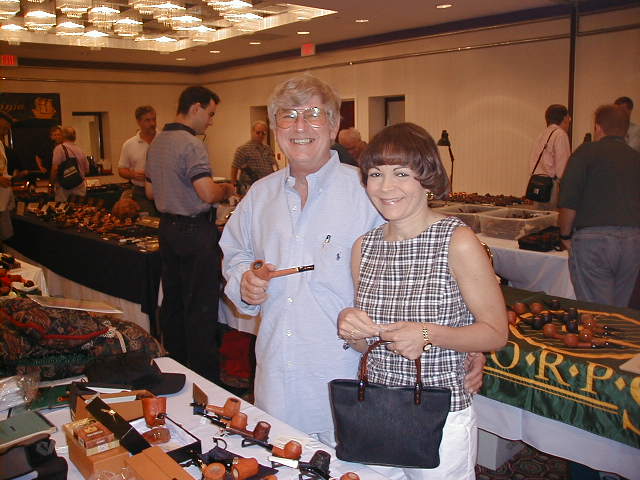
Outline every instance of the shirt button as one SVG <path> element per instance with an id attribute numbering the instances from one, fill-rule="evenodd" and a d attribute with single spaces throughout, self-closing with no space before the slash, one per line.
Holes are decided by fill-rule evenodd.
<path id="1" fill-rule="evenodd" d="M 297 206 L 293 206 L 291 209 L 291 211 L 297 211 Z"/>
<path id="2" fill-rule="evenodd" d="M 292 331 L 289 329 L 286 330 L 286 334 L 288 337 L 292 336 L 293 332 L 292 334 Z"/>
<path id="3" fill-rule="evenodd" d="M 291 368 L 292 366 L 293 368 L 294 364 L 292 361 L 288 361 L 287 364 L 287 366 Z"/>
<path id="4" fill-rule="evenodd" d="M 292 297 L 288 297 L 287 300 L 288 303 L 293 303 L 293 299 Z"/>

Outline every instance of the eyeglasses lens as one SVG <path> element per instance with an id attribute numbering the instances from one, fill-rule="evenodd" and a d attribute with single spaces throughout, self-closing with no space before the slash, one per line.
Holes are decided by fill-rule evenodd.
<path id="1" fill-rule="evenodd" d="M 276 123 L 279 128 L 289 128 L 296 122 L 299 115 L 302 114 L 303 119 L 310 125 L 314 127 L 320 127 L 324 125 L 326 121 L 326 113 L 321 107 L 310 107 L 302 110 L 294 109 L 280 110 L 276 117 Z"/>

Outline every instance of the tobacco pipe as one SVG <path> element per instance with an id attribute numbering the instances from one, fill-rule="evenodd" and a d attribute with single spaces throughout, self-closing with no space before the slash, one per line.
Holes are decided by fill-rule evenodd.
<path id="1" fill-rule="evenodd" d="M 558 339 L 562 340 L 564 336 L 564 335 L 559 332 L 558 331 L 556 325 L 552 324 L 553 323 L 549 323 L 544 325 L 543 330 L 543 334 L 545 337 Z"/>
<path id="2" fill-rule="evenodd" d="M 271 426 L 268 422 L 260 421 L 255 426 L 253 431 L 251 431 L 246 428 L 248 422 L 247 415 L 241 412 L 240 412 L 233 417 L 232 416 L 231 422 L 227 430 L 230 433 L 235 433 L 245 437 L 262 441 L 267 441 Z"/>
<path id="3" fill-rule="evenodd" d="M 592 337 L 591 341 L 581 341 L 579 335 L 571 333 L 565 334 L 563 340 L 566 346 L 574 348 L 590 348 L 594 349 L 603 348 L 616 348 L 623 349 L 626 348 L 622 345 L 599 339 Z"/>
<path id="4" fill-rule="evenodd" d="M 307 271 L 314 270 L 314 265 L 301 266 L 284 269 L 273 271 L 268 270 L 266 267 L 266 263 L 262 260 L 257 260 L 253 262 L 251 267 L 254 274 L 260 278 L 264 280 L 270 280 L 279 277 L 297 273 Z"/>
<path id="5" fill-rule="evenodd" d="M 205 466 L 202 471 L 204 480 L 224 480 L 226 473 L 226 467 L 222 463 L 216 462 Z"/>
<path id="6" fill-rule="evenodd" d="M 212 463 L 203 468 L 203 476 L 205 480 L 223 480 L 226 476 L 227 469 L 229 469 L 234 480 L 245 480 L 258 474 L 260 467 L 258 461 L 254 458 L 248 458 L 234 457 L 234 458 L 220 462 L 220 461 Z"/>
<path id="7" fill-rule="evenodd" d="M 167 428 L 163 427 L 155 427 L 148 431 L 143 433 L 142 436 L 151 444 L 157 444 L 164 443 L 168 442 L 171 438 L 170 432 Z"/>
<path id="8" fill-rule="evenodd" d="M 268 443 L 267 439 L 271 427 L 269 423 L 262 421 L 257 423 L 253 432 L 246 429 L 247 421 L 246 414 L 240 412 L 233 417 L 230 422 L 226 422 L 215 417 L 207 414 L 205 409 L 201 405 L 193 404 L 194 408 L 194 413 L 202 416 L 206 418 L 215 425 L 223 429 L 226 433 L 239 435 L 243 438 L 242 443 L 243 447 L 254 445 L 258 445 L 272 452 L 274 456 L 289 459 L 296 460 L 300 458 L 302 453 L 302 447 L 300 443 L 292 440 L 286 443 L 283 449 Z"/>
<path id="9" fill-rule="evenodd" d="M 254 458 L 242 458 L 236 457 L 234 459 L 234 463 L 231 468 L 231 472 L 234 480 L 244 480 L 251 477 L 255 475 L 259 472 L 260 468 L 258 461 Z"/>
<path id="10" fill-rule="evenodd" d="M 302 453 L 302 445 L 298 442 L 294 440 L 289 441 L 281 448 L 269 443 L 265 440 L 260 440 L 253 437 L 244 437 L 242 441 L 242 446 L 244 447 L 254 445 L 258 445 L 268 450 L 276 457 L 280 459 L 299 460 Z"/>
<path id="11" fill-rule="evenodd" d="M 582 314 L 581 319 L 581 324 L 584 326 L 597 333 L 605 333 L 608 335 L 616 335 L 612 332 L 620 332 L 620 330 L 610 326 L 606 325 L 601 325 L 598 321 L 593 315 L 589 314 Z"/>
<path id="12" fill-rule="evenodd" d="M 331 457 L 330 454 L 322 450 L 317 450 L 311 458 L 309 462 L 303 462 L 295 460 L 281 458 L 270 456 L 269 459 L 272 463 L 288 466 L 300 470 L 300 472 L 318 476 L 326 480 L 331 480 L 329 466 Z"/>
<path id="13" fill-rule="evenodd" d="M 225 402 L 224 406 L 220 407 L 215 405 L 206 405 L 205 410 L 211 412 L 224 419 L 231 420 L 234 416 L 240 412 L 240 408 L 241 404 L 239 399 L 235 398 L 229 397 Z"/>

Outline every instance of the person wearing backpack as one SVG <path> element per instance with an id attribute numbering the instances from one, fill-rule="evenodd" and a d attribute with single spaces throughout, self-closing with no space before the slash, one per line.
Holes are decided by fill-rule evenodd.
<path id="1" fill-rule="evenodd" d="M 76 130 L 72 127 L 63 127 L 62 132 L 63 142 L 55 147 L 53 152 L 51 176 L 51 182 L 54 186 L 55 194 L 55 201 L 67 201 L 69 195 L 86 196 L 86 183 L 85 178 L 89 170 L 89 164 L 85 154 L 75 143 L 76 137 Z"/>

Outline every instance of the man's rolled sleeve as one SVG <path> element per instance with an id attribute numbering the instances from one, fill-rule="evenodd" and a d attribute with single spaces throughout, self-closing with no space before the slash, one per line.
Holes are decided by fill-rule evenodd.
<path id="1" fill-rule="evenodd" d="M 241 299 L 241 283 L 243 274 L 250 269 L 255 257 L 251 244 L 250 229 L 250 212 L 246 207 L 247 201 L 243 201 L 238 206 L 225 226 L 219 243 L 224 255 L 223 260 L 222 271 L 226 280 L 225 293 L 241 312 L 253 316 L 257 315 L 260 311 L 260 306 L 248 304 Z"/>

